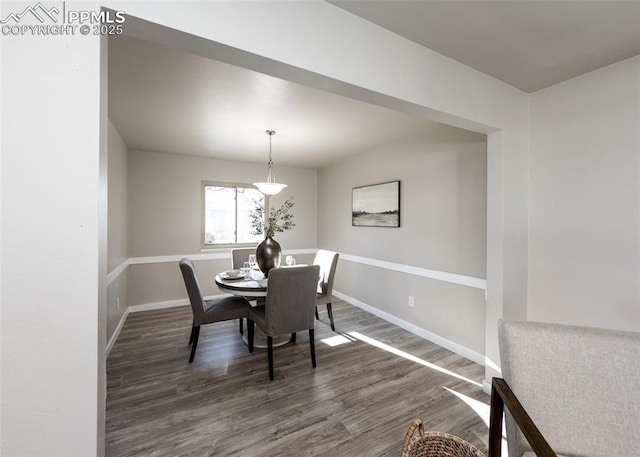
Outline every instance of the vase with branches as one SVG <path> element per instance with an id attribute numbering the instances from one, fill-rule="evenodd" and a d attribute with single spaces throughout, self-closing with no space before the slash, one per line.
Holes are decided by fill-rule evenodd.
<path id="1" fill-rule="evenodd" d="M 256 259 L 261 270 L 267 278 L 270 269 L 279 267 L 281 262 L 281 248 L 278 242 L 273 239 L 274 234 L 289 230 L 295 227 L 294 216 L 291 210 L 294 205 L 293 198 L 289 198 L 283 202 L 279 208 L 270 207 L 265 218 L 265 206 L 259 201 L 255 201 L 255 207 L 250 213 L 250 220 L 252 228 L 251 234 L 256 235 L 264 235 L 264 240 L 256 247 Z"/>

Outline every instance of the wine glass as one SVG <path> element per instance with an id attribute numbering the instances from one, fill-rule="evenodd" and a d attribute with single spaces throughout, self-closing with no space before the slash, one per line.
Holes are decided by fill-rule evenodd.
<path id="1" fill-rule="evenodd" d="M 293 257 L 294 256 L 288 255 L 286 257 L 286 262 L 287 266 L 290 266 L 295 265 L 295 261 Z"/>
<path id="2" fill-rule="evenodd" d="M 243 269 L 245 278 L 248 278 L 250 274 L 251 268 L 251 263 L 247 261 L 243 263 Z"/>

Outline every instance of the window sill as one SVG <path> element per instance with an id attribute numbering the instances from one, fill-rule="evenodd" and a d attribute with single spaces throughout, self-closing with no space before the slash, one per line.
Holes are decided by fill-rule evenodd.
<path id="1" fill-rule="evenodd" d="M 216 245 L 215 247 L 201 247 L 200 253 L 217 253 L 228 252 L 232 249 L 239 248 L 256 247 L 258 243 L 239 243 L 235 244 Z"/>

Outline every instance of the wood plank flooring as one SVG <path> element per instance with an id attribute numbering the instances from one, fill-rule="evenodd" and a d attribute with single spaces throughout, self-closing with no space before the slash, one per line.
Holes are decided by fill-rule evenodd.
<path id="1" fill-rule="evenodd" d="M 188 363 L 189 348 L 188 343 L 192 318 L 190 307 L 184 307 L 130 314 L 107 361 L 107 386 L 106 455 L 110 457 L 139 456 L 237 456 L 241 457 L 306 456 L 346 457 L 351 456 L 400 456 L 403 437 L 413 419 L 419 417 L 426 423 L 424 428 L 452 433 L 487 451 L 488 427 L 463 398 L 481 407 L 487 406 L 490 398 L 481 391 L 484 368 L 342 301 L 333 304 L 336 332 L 331 331 L 324 306 L 316 323 L 317 369 L 311 367 L 307 332 L 298 333 L 297 343 L 274 349 L 275 380 L 269 383 L 266 350 L 256 349 L 251 355 L 240 339 L 237 320 L 203 326 L 194 362 Z M 330 346 L 321 340 L 341 337 L 346 343 Z"/>

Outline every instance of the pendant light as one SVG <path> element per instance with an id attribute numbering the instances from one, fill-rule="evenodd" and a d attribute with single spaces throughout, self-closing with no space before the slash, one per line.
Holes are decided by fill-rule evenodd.
<path id="1" fill-rule="evenodd" d="M 272 151 L 272 137 L 276 132 L 273 130 L 266 130 L 265 132 L 269 137 L 269 152 L 268 171 L 267 178 L 266 182 L 259 182 L 253 183 L 263 194 L 268 195 L 274 195 L 279 193 L 283 188 L 288 186 L 285 184 L 277 183 L 275 178 L 275 174 L 273 170 Z"/>

